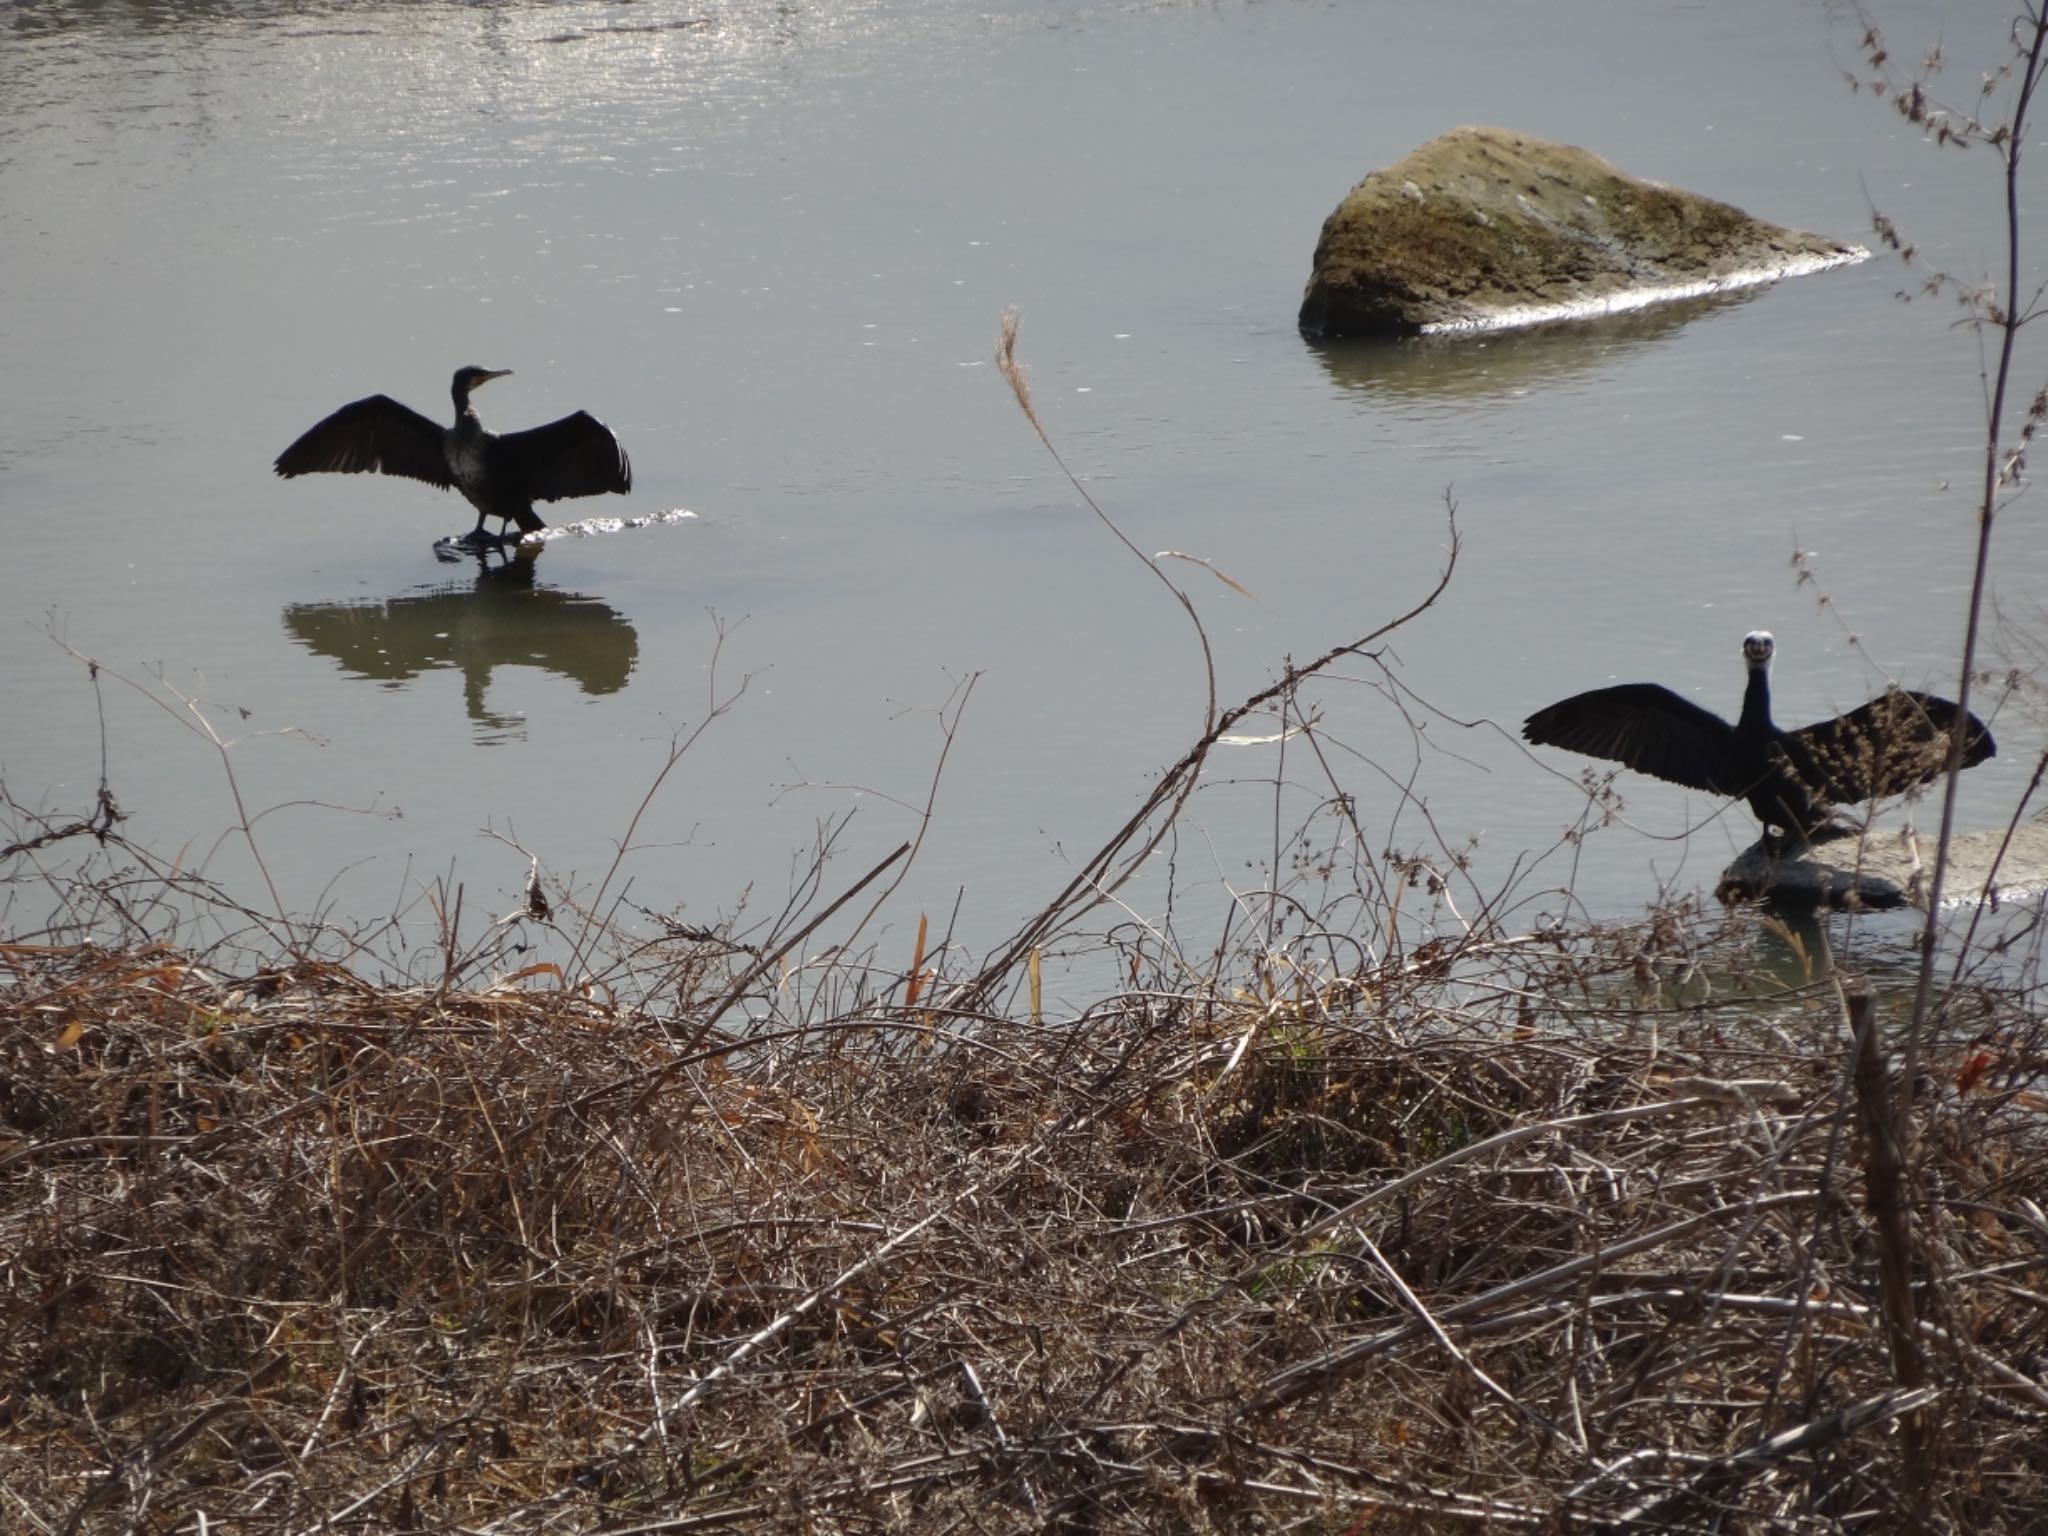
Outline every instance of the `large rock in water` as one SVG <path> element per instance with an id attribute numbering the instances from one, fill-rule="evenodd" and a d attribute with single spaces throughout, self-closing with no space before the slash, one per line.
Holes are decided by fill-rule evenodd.
<path id="1" fill-rule="evenodd" d="M 1359 183 L 1325 222 L 1298 318 L 1303 331 L 1322 336 L 1409 335 L 1425 331 L 1489 329 L 1597 314 L 1758 283 L 1864 260 L 1865 250 L 1758 220 L 1729 205 L 1629 176 L 1584 150 L 1494 128 L 1461 126 Z"/>

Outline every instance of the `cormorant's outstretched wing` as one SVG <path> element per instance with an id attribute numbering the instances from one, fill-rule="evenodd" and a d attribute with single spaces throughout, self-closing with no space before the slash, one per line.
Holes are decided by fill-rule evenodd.
<path id="1" fill-rule="evenodd" d="M 455 484 L 444 450 L 444 430 L 438 423 L 381 393 L 345 405 L 305 432 L 275 460 L 276 474 L 291 477 L 312 472 L 378 472 L 405 476 L 447 489 Z"/>
<path id="2" fill-rule="evenodd" d="M 580 411 L 556 421 L 530 430 L 500 435 L 497 445 L 508 463 L 516 467 L 518 483 L 531 499 L 548 501 L 607 493 L 625 493 L 631 489 L 631 470 L 627 454 L 609 428 L 586 412 Z"/>
<path id="3" fill-rule="evenodd" d="M 1843 715 L 1786 733 L 1782 744 L 1803 781 L 1831 801 L 1847 804 L 1888 797 L 1939 777 L 1947 764 L 1949 733 L 1966 715 L 1952 700 L 1892 687 L 1879 697 Z M 1995 742 L 1984 723 L 1973 714 L 1967 716 L 1963 767 L 1973 766 L 1996 754 Z"/>
<path id="4" fill-rule="evenodd" d="M 1688 787 L 1728 796 L 1744 794 L 1752 787 L 1739 774 L 1733 760 L 1733 728 L 1720 717 L 1660 685 L 1639 682 L 1584 692 L 1535 712 L 1523 725 L 1526 740 L 1619 762 L 1635 770 Z"/>

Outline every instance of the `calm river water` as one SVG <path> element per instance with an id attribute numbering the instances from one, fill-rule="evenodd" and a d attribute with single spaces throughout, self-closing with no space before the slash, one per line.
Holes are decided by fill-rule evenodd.
<path id="1" fill-rule="evenodd" d="M 1702 307 L 1511 337 L 1362 351 L 1310 347 L 1292 322 L 1320 222 L 1357 178 L 1460 122 L 1489 122 L 1564 140 L 1775 220 L 1866 243 L 1875 203 L 1934 261 L 1975 280 L 2000 259 L 1996 162 L 1931 148 L 1884 104 L 1847 89 L 1861 27 L 1824 3 L 1352 3 L 680 0 L 545 4 L 26 3 L 0 9 L 0 770 L 15 802 L 57 815 L 88 809 L 101 765 L 101 705 L 72 648 L 138 686 L 102 679 L 109 773 L 136 838 L 255 896 L 220 758 L 183 713 L 189 698 L 221 734 L 285 904 L 364 919 L 452 870 L 478 911 L 517 905 L 527 859 L 587 883 L 607 866 L 676 736 L 728 700 L 640 819 L 631 899 L 703 923 L 741 899 L 777 907 L 820 826 L 852 813 L 829 885 L 911 834 L 960 701 L 931 829 L 889 920 L 901 935 L 927 910 L 986 947 L 1061 885 L 1199 730 L 1203 673 L 1187 619 L 1064 480 L 991 365 L 1000 314 L 1017 305 L 1036 405 L 1062 457 L 1139 549 L 1198 555 L 1252 595 L 1169 560 L 1209 631 L 1224 704 L 1416 602 L 1444 561 L 1449 490 L 1464 549 L 1448 594 L 1372 664 L 1350 662 L 1314 694 L 1337 777 L 1390 847 L 1474 850 L 1466 904 L 1521 866 L 1518 904 L 1630 914 L 1661 886 L 1705 886 L 1752 829 L 1740 810 L 1679 841 L 1714 805 L 1646 780 L 1625 783 L 1630 824 L 1539 860 L 1583 809 L 1575 761 L 1518 747 L 1516 722 L 1550 699 L 1613 680 L 1657 679 L 1732 715 L 1745 630 L 1776 631 L 1780 718 L 1794 724 L 1863 700 L 1885 675 L 1951 693 L 1968 569 L 1982 405 L 1977 341 L 1892 258 Z M 487 423 L 515 429 L 586 407 L 618 430 L 637 471 L 631 499 L 558 505 L 556 517 L 692 510 L 693 520 L 550 545 L 521 582 L 434 561 L 431 542 L 470 523 L 458 500 L 402 479 L 271 476 L 274 454 L 333 406 L 381 390 L 440 417 L 452 369 L 469 361 L 516 372 L 477 397 Z M 1175 846 L 1184 922 L 1268 881 L 1275 839 L 1330 791 L 1305 751 L 1224 748 Z M 1961 96 L 1999 53 L 1997 6 L 1885 8 L 1897 55 L 1944 42 Z M 1996 583 L 2008 617 L 2037 643 L 2048 545 L 2032 500 L 2005 522 Z M 1969 776 L 1965 825 L 1988 825 L 2018 798 L 2041 729 L 2008 710 L 1999 760 Z"/>

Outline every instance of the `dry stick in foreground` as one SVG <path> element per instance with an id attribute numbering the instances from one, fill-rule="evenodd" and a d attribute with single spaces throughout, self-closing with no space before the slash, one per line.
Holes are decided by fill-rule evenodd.
<path id="1" fill-rule="evenodd" d="M 736 705 L 748 690 L 752 674 L 743 674 L 736 690 L 722 700 L 719 695 L 718 666 L 729 630 L 713 613 L 715 640 L 709 666 L 707 713 L 688 734 L 672 734 L 667 756 L 632 812 L 612 860 L 587 904 L 588 914 L 572 945 L 569 960 L 563 971 L 564 988 L 573 986 L 601 930 L 604 899 L 633 847 L 638 828 L 670 775 L 709 729 Z"/>
<path id="2" fill-rule="evenodd" d="M 85 666 L 98 694 L 98 680 L 103 671 L 145 698 L 215 749 L 237 818 L 223 838 L 239 834 L 269 894 L 276 915 L 257 918 L 270 934 L 302 964 L 313 958 L 281 896 L 255 835 L 255 822 L 283 807 L 274 805 L 252 816 L 248 810 L 229 752 L 242 741 L 262 736 L 307 736 L 296 726 L 253 733 L 252 737 L 224 738 L 206 714 L 203 702 L 174 688 L 159 668 L 157 684 L 177 699 L 181 708 L 175 709 L 142 685 L 80 653 L 50 629 L 50 639 L 72 659 Z M 104 724 L 102 714 L 102 748 L 101 809 L 119 814 L 106 790 Z M 99 839 L 104 845 L 106 832 L 99 832 Z"/>
<path id="3" fill-rule="evenodd" d="M 725 1012 L 741 1000 L 756 982 L 856 896 L 912 850 L 910 842 L 898 846 L 830 904 L 771 951 L 763 952 L 747 970 L 712 1003 L 690 1038 L 674 1056 L 660 1064 L 611 1079 L 559 1105 L 551 1106 L 546 1115 L 530 1121 L 505 1139 L 510 1147 L 541 1131 L 561 1114 L 582 1110 L 627 1089 L 637 1090 L 639 1107 L 643 1107 L 662 1083 L 708 1056 L 721 1054 L 731 1047 L 722 1043 L 706 1052 L 701 1049 Z"/>
<path id="4" fill-rule="evenodd" d="M 2018 84 L 2008 120 L 1988 129 L 1971 114 L 1952 114 L 1933 104 L 1916 82 L 1911 91 L 1894 93 L 1894 104 L 1910 122 L 1935 129 L 1937 143 L 1981 141 L 1996 149 L 2004 169 L 2006 261 L 2002 303 L 1993 297 L 1975 300 L 1976 313 L 1998 331 L 1998 353 L 1986 409 L 1985 458 L 1973 567 L 1956 700 L 1958 711 L 1967 711 L 1987 587 L 1992 535 L 2002 493 L 2023 480 L 2026 448 L 2048 410 L 2048 389 L 2036 394 L 2015 448 L 2004 444 L 2004 418 L 2020 326 L 2042 313 L 2036 306 L 2021 311 L 2019 167 L 2033 97 L 2048 71 L 2048 5 L 2022 10 L 2011 31 L 2018 63 Z M 1951 850 L 1964 743 L 1961 731 L 1952 733 L 1942 795 L 1942 809 L 1933 871 L 1929 882 L 1912 1018 L 1906 1041 L 1899 1101 L 1904 1113 L 1920 1069 L 1920 1053 L 1933 1001 L 1933 979 L 1943 891 Z M 1873 64 L 1882 66 L 1882 51 L 1872 30 Z"/>
<path id="5" fill-rule="evenodd" d="M 1759 1212 L 1807 1205 L 1821 1197 L 1818 1190 L 1795 1189 L 1730 1203 L 1684 1216 L 1654 1229 L 1554 1265 L 1535 1274 L 1508 1281 L 1434 1314 L 1437 1326 L 1450 1323 L 1469 1324 L 1509 1301 L 1556 1290 L 1589 1272 L 1602 1270 L 1633 1254 L 1662 1247 L 1696 1231 Z M 1402 1323 L 1272 1374 L 1234 1414 L 1237 1421 L 1261 1417 L 1279 1410 L 1356 1372 L 1368 1361 L 1400 1345 L 1429 1335 L 1431 1328 L 1416 1320 Z M 1655 1107 L 1666 1110 L 1694 1101 L 1672 1101 Z"/>
<path id="6" fill-rule="evenodd" d="M 91 1513 L 126 1487 L 146 1488 L 157 1472 L 212 1423 L 225 1414 L 250 1402 L 262 1388 L 281 1378 L 290 1363 L 289 1355 L 274 1352 L 222 1395 L 215 1398 L 179 1425 L 132 1445 L 97 1483 L 92 1484 L 74 1508 L 63 1529 L 64 1536 L 75 1536 Z"/>
<path id="7" fill-rule="evenodd" d="M 1883 1394 L 1782 1433 L 1725 1460 L 1717 1460 L 1683 1486 L 1637 1504 L 1614 1519 L 1588 1528 L 1592 1536 L 1622 1536 L 1626 1533 L 1664 1532 L 1672 1529 L 1681 1517 L 1724 1498 L 1731 1488 L 1796 1455 L 1802 1455 L 1900 1415 L 1912 1414 L 1940 1396 L 1936 1389 L 1924 1388 L 1912 1391 Z"/>
<path id="8" fill-rule="evenodd" d="M 86 665 L 95 696 L 100 746 L 100 768 L 94 813 L 60 828 L 52 827 L 47 819 L 24 811 L 10 800 L 3 800 L 6 807 L 42 825 L 45 830 L 38 835 L 0 847 L 0 861 L 77 835 L 90 834 L 104 847 L 118 823 L 127 819 L 113 796 L 109 781 L 105 699 L 99 683 L 100 666 L 92 658 L 80 658 L 66 646 L 67 652 Z"/>
<path id="9" fill-rule="evenodd" d="M 917 830 L 907 846 L 903 864 L 892 881 L 880 891 L 845 936 L 839 942 L 842 950 L 852 946 L 877 913 L 902 885 L 917 857 L 933 823 L 939 790 L 962 717 L 981 672 L 975 670 L 958 686 L 949 702 L 954 708 L 949 720 L 944 704 L 940 707 L 939 716 L 942 740 L 937 759 L 933 766 L 923 806 L 917 810 Z M 916 975 L 918 967 L 913 964 L 912 975 Z"/>
<path id="10" fill-rule="evenodd" d="M 1228 1415 L 1232 1433 L 1242 1433 L 1246 1425 L 1336 1383 L 1389 1350 L 1424 1337 L 1445 1338 L 1443 1324 L 1455 1322 L 1468 1329 L 1505 1304 L 1533 1293 L 1548 1294 L 1634 1253 L 1659 1247 L 1724 1218 L 1802 1205 L 1816 1198 L 1815 1190 L 1792 1190 L 1690 1214 L 1656 1229 L 1500 1285 L 1440 1312 L 1393 1326 L 1338 1349 L 1276 1371 Z M 1249 1290 L 1264 1275 L 1307 1251 L 1314 1238 L 1350 1223 L 1364 1211 L 1469 1160 L 1563 1130 L 1655 1119 L 1729 1102 L 1721 1093 L 1705 1093 L 1519 1125 L 1470 1143 L 1383 1183 L 1293 1234 L 1285 1250 L 1226 1279 L 1186 1307 L 1140 1346 L 1130 1349 L 1096 1387 L 1090 1401 L 1099 1401 L 1148 1354 L 1166 1346 L 1225 1296 Z"/>
<path id="11" fill-rule="evenodd" d="M 1457 504 L 1446 494 L 1446 508 L 1450 539 L 1446 561 L 1434 587 L 1410 609 L 1355 640 L 1338 645 L 1303 667 L 1287 667 L 1280 679 L 1218 716 L 1215 706 L 1213 665 L 1208 665 L 1209 697 L 1203 734 L 1165 774 L 1137 811 L 1088 861 L 1060 893 L 1014 936 L 996 957 L 947 996 L 946 1007 L 970 1007 L 978 1003 L 1033 950 L 1040 948 L 1059 928 L 1117 889 L 1159 846 L 1197 782 L 1210 749 L 1239 722 L 1346 655 L 1353 654 L 1407 624 L 1434 605 L 1448 585 L 1458 559 L 1460 542 L 1455 520 Z M 1115 527 L 1066 466 L 1032 408 L 1020 367 L 1015 363 L 1016 314 L 1006 313 L 997 358 L 1032 426 L 1070 483 L 1118 539 L 1169 587 L 1194 623 L 1207 665 L 1210 647 L 1189 599 Z M 1171 810 L 1114 875 L 1111 869 L 1156 812 L 1171 802 Z M 1069 908 L 1084 892 L 1094 897 L 1085 907 Z"/>
<path id="12" fill-rule="evenodd" d="M 1024 927 L 992 962 L 948 996 L 948 1006 L 970 1006 L 981 999 L 1034 948 L 1040 947 L 1063 923 L 1081 912 L 1068 912 L 1069 904 L 1087 889 L 1106 894 L 1127 879 L 1156 847 L 1173 822 L 1170 814 L 1113 879 L 1105 879 L 1108 870 L 1146 823 L 1170 799 L 1175 813 L 1193 788 L 1211 747 L 1246 717 L 1346 655 L 1353 654 L 1407 624 L 1435 604 L 1448 585 L 1460 551 L 1453 503 L 1447 503 L 1451 532 L 1449 552 L 1439 578 L 1427 595 L 1405 612 L 1356 640 L 1337 645 L 1305 666 L 1287 668 L 1280 679 L 1223 713 L 1192 747 L 1163 774 L 1153 793 L 1055 898 Z"/>
<path id="13" fill-rule="evenodd" d="M 729 1351 L 720 1362 L 669 1403 L 656 1402 L 650 1421 L 599 1465 L 605 1467 L 622 1465 L 668 1437 L 671 1423 L 707 1399 L 717 1387 L 735 1378 L 747 1360 L 818 1307 L 939 1221 L 988 1190 L 997 1188 L 1068 1135 L 1086 1130 L 1105 1114 L 1107 1107 L 1090 1112 L 1072 1111 L 1019 1148 L 998 1167 L 931 1206 L 920 1218 L 901 1228 L 830 1279 L 812 1289 Z M 506 1513 L 481 1530 L 481 1536 L 493 1536 L 530 1527 L 521 1522 L 560 1506 L 580 1492 L 580 1484 L 572 1482 Z"/>
<path id="14" fill-rule="evenodd" d="M 1120 544 L 1170 592 L 1192 626 L 1201 655 L 1204 681 L 1203 733 L 1206 738 L 1221 730 L 1217 723 L 1217 693 L 1213 649 L 1191 598 L 1170 579 L 1155 559 L 1148 558 L 1102 509 L 1064 460 L 1034 408 L 1024 368 L 1015 357 L 1020 316 L 1014 306 L 1003 313 L 995 360 L 1017 403 L 1040 442 L 1076 494 Z M 1096 873 L 1137 828 L 1133 825 L 1083 870 L 1041 918 L 1055 917 L 1082 888 L 1095 886 L 1094 899 L 1072 916 L 1108 898 L 1157 847 L 1195 787 L 1196 779 L 1189 775 L 1171 796 L 1174 805 L 1152 838 L 1126 863 L 1122 873 L 1105 881 Z M 1032 952 L 1049 932 L 1049 926 L 1034 925 L 1038 936 L 1031 944 L 1013 945 L 1000 969 L 984 971 L 953 996 L 970 1001 L 977 1000 L 987 991 L 985 979 L 1005 973 L 1018 956 Z M 1141 816 L 1149 815 L 1152 808 L 1169 796 L 1154 796 Z M 1229 581 L 1239 592 L 1245 590 L 1234 581 Z"/>
<path id="15" fill-rule="evenodd" d="M 1909 1394 L 1924 1386 L 1926 1371 L 1918 1340 L 1912 1275 L 1913 1257 L 1907 1214 L 1907 1176 L 1904 1153 L 1905 1116 L 1888 1090 L 1874 998 L 1866 983 L 1858 982 L 1841 988 L 1854 1038 L 1854 1082 L 1866 1143 L 1865 1169 L 1866 1199 L 1878 1236 L 1879 1273 L 1886 1328 L 1895 1377 Z M 1910 1531 L 1926 1530 L 1931 1517 L 1934 1492 L 1933 1460 L 1926 1417 L 1914 1411 L 1903 1419 L 1901 1436 L 1910 1503 Z"/>

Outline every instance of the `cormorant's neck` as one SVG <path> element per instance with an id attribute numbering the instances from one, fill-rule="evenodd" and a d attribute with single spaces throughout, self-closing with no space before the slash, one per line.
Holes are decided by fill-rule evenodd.
<path id="1" fill-rule="evenodd" d="M 1769 662 L 1750 663 L 1746 689 L 1738 729 L 1749 731 L 1769 731 L 1772 727 L 1769 692 Z"/>
<path id="2" fill-rule="evenodd" d="M 458 422 L 466 418 L 472 420 L 476 419 L 468 388 L 457 386 L 451 392 Z"/>

